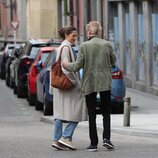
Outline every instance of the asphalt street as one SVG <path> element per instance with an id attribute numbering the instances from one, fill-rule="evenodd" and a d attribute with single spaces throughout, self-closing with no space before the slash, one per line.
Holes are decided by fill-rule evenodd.
<path id="1" fill-rule="evenodd" d="M 98 157 L 103 158 L 103 157 L 124 158 L 137 158 L 135 157 L 144 158 L 157 158 L 158 152 L 158 138 L 130 135 L 112 132 L 112 141 L 116 148 L 114 151 L 106 151 L 102 144 L 102 129 L 98 128 L 99 143 L 98 146 L 98 152 L 93 153 L 86 150 L 86 148 L 89 144 L 88 131 L 88 126 L 83 126 L 79 125 L 76 130 L 73 137 L 73 143 L 77 149 L 76 151 L 65 150 L 63 151 L 57 151 L 51 147 L 53 132 L 53 124 L 40 121 L 43 116 L 42 111 L 36 111 L 34 106 L 29 106 L 26 99 L 18 99 L 13 93 L 11 89 L 5 86 L 5 82 L 0 80 L 0 142 L 0 158 L 62 158 L 77 158 L 81 157 L 88 158 L 94 158 Z"/>

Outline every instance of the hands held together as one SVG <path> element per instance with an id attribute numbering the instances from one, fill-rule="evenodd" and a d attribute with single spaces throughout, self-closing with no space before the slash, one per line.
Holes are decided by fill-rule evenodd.
<path id="1" fill-rule="evenodd" d="M 65 70 L 66 69 L 68 65 L 68 63 L 64 62 L 63 61 L 62 66 Z"/>

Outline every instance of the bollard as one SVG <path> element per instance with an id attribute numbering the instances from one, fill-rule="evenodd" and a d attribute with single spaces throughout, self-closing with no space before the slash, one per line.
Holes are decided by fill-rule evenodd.
<path id="1" fill-rule="evenodd" d="M 130 126 L 130 112 L 131 102 L 131 98 L 129 97 L 125 98 L 124 99 L 124 126 Z"/>

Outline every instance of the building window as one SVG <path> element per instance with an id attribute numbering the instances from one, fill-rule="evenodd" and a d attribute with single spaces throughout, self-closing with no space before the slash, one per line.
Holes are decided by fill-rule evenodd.
<path id="1" fill-rule="evenodd" d="M 125 74 L 129 76 L 131 76 L 132 72 L 131 71 L 131 52 L 132 54 L 131 45 L 131 25 L 130 18 L 129 7 L 129 3 L 125 3 L 124 8 L 125 6 L 125 27 L 126 35 L 125 33 L 126 37 L 126 46 L 125 59 L 126 63 L 125 70 Z"/>
<path id="2" fill-rule="evenodd" d="M 1 6 L 0 9 L 0 31 L 2 29 L 1 20 L 2 20 L 1 17 Z"/>
<path id="3" fill-rule="evenodd" d="M 118 11 L 118 7 L 117 3 L 110 3 L 109 8 L 109 14 L 108 12 L 109 18 L 109 39 L 113 44 L 113 46 L 114 52 L 117 58 L 118 64 L 119 66 L 120 62 L 120 58 L 119 43 L 120 36 L 119 33 L 119 22 Z"/>
<path id="4" fill-rule="evenodd" d="M 143 11 L 142 2 L 138 2 L 140 3 L 137 3 L 138 11 L 138 45 L 137 56 L 138 72 L 138 76 L 137 80 L 143 82 L 144 82 L 145 78 L 145 46 L 144 31 L 143 27 L 144 25 L 144 18 Z"/>
<path id="5" fill-rule="evenodd" d="M 70 0 L 70 8 L 69 13 L 70 21 L 70 25 L 73 25 L 73 17 L 74 13 L 73 8 L 73 0 Z"/>
<path id="6" fill-rule="evenodd" d="M 158 1 L 155 0 L 152 4 L 152 33 L 153 33 L 152 35 L 153 39 L 152 44 L 153 42 L 152 48 L 153 52 L 152 50 L 152 67 L 153 85 L 158 85 Z"/>
<path id="7" fill-rule="evenodd" d="M 92 18 L 91 13 L 91 0 L 87 0 L 86 3 L 86 13 L 87 17 L 86 15 L 87 23 L 90 21 L 91 21 L 91 16 Z"/>

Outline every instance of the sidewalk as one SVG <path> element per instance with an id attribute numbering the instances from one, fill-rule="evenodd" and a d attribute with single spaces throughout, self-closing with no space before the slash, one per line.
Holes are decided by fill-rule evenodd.
<path id="1" fill-rule="evenodd" d="M 126 97 L 131 97 L 131 109 L 130 122 L 130 126 L 128 127 L 123 126 L 124 116 L 123 114 L 112 114 L 111 117 L 111 126 L 112 132 L 117 133 L 119 133 L 131 135 L 145 136 L 154 137 L 158 137 L 158 96 L 151 95 L 147 93 L 141 92 L 137 90 L 129 88 L 127 88 L 126 95 Z M 49 123 L 53 123 L 53 116 L 42 116 L 41 121 L 47 122 Z M 99 115 L 97 117 L 97 127 L 100 129 L 102 129 L 102 117 L 103 116 Z M 81 128 L 88 128 L 88 121 L 79 123 L 78 127 Z"/>

